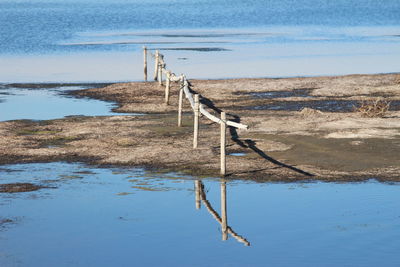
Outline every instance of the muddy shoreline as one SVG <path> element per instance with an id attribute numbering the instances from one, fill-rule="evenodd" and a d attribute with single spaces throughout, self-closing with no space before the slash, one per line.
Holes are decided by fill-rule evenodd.
<path id="1" fill-rule="evenodd" d="M 228 129 L 227 166 L 228 178 L 286 182 L 316 180 L 331 181 L 360 181 L 368 179 L 376 179 L 382 181 L 399 181 L 400 161 L 397 155 L 400 148 L 400 74 L 379 74 L 375 75 L 355 75 L 328 77 L 270 79 L 191 80 L 193 90 L 201 94 L 201 101 L 216 115 L 222 110 L 227 111 L 229 119 L 249 125 L 249 130 Z M 163 104 L 164 88 L 153 82 L 116 83 L 105 87 L 68 92 L 75 97 L 88 97 L 118 103 L 115 112 L 146 114 L 141 115 L 90 117 L 79 116 L 45 121 L 33 121 L 25 120 L 0 122 L 0 144 L 3 149 L 0 153 L 0 164 L 65 161 L 70 162 L 83 162 L 100 166 L 135 166 L 162 172 L 167 171 L 182 172 L 201 177 L 219 176 L 219 125 L 202 118 L 200 123 L 199 149 L 192 149 L 192 117 L 188 102 L 184 103 L 183 127 L 177 127 L 177 106 L 178 84 L 173 84 L 171 92 L 170 105 Z M 356 106 L 360 101 L 373 100 L 378 98 L 392 102 L 391 108 L 383 118 L 364 118 L 348 105 Z M 263 109 L 259 106 L 280 107 Z"/>

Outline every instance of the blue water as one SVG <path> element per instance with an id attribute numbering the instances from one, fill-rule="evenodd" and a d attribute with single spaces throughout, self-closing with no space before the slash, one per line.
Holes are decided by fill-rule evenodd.
<path id="1" fill-rule="evenodd" d="M 396 0 L 377 1 L 367 0 L 293 0 L 209 1 L 126 0 L 112 1 L 75 0 L 61 1 L 0 1 L 0 61 L 4 62 L 0 70 L 0 82 L 33 81 L 113 81 L 142 79 L 142 68 L 141 47 L 145 44 L 152 49 L 174 49 L 163 51 L 174 71 L 186 73 L 191 77 L 213 78 L 259 76 L 286 76 L 361 73 L 392 72 L 398 71 L 400 32 L 400 2 Z"/>
<path id="2" fill-rule="evenodd" d="M 373 181 L 362 183 L 295 183 L 289 184 L 248 182 L 227 180 L 225 184 L 215 177 L 196 182 L 195 177 L 147 172 L 140 169 L 108 169 L 84 166 L 80 164 L 52 163 L 48 164 L 5 165 L 0 168 L 0 183 L 21 182 L 30 182 L 51 187 L 33 192 L 0 194 L 0 220 L 7 218 L 14 221 L 0 227 L 0 266 L 228 266 L 399 266 L 398 256 L 400 220 L 399 204 L 399 184 L 384 184 Z M 196 184 L 203 184 L 205 198 L 212 209 L 221 217 L 221 187 L 226 187 L 227 224 L 238 236 L 250 243 L 248 247 L 228 233 L 228 240 L 223 241 L 221 224 L 214 218 L 200 197 L 200 209 L 196 209 Z"/>
<path id="3" fill-rule="evenodd" d="M 39 85 L 17 85 L 17 87 L 12 85 L 0 84 L 0 121 L 17 120 L 22 119 L 41 120 L 45 120 L 61 118 L 67 116 L 104 116 L 117 115 L 111 111 L 116 107 L 113 103 L 85 98 L 76 98 L 67 94 L 70 91 L 101 86 L 96 84 L 88 85 Z M 123 113 L 116 113 L 119 115 L 128 115 Z M 132 115 L 139 115 L 137 114 L 129 114 Z"/>

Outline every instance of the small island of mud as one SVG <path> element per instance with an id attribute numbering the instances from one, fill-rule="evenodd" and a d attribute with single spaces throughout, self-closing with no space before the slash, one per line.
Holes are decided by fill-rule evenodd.
<path id="1" fill-rule="evenodd" d="M 190 80 L 193 91 L 201 95 L 200 100 L 216 117 L 221 110 L 227 112 L 228 119 L 248 125 L 248 131 L 228 127 L 227 166 L 228 177 L 233 178 L 272 181 L 318 180 L 333 181 L 355 181 L 373 178 L 386 181 L 399 181 L 400 161 L 398 154 L 400 147 L 400 80 L 398 74 L 381 74 L 377 75 L 354 75 L 334 77 L 267 79 Z M 118 103 L 117 112 L 142 114 L 127 116 L 81 117 L 68 117 L 61 119 L 42 121 L 19 120 L 0 123 L 0 164 L 32 162 L 76 161 L 105 166 L 137 166 L 161 170 L 183 172 L 200 176 L 219 175 L 219 125 L 202 117 L 200 121 L 199 148 L 192 149 L 193 121 L 192 112 L 188 102 L 184 102 L 183 127 L 177 127 L 178 84 L 173 84 L 169 105 L 164 104 L 164 88 L 153 82 L 134 82 L 110 85 L 106 87 L 70 92 L 77 97 L 89 97 Z M 356 109 L 363 103 L 379 100 L 389 104 L 387 111 L 377 117 L 367 117 Z"/>

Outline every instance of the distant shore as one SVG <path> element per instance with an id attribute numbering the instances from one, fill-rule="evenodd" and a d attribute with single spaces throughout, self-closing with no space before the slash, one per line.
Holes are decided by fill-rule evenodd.
<path id="1" fill-rule="evenodd" d="M 400 74 L 378 74 L 299 78 L 268 79 L 191 80 L 194 91 L 201 94 L 203 103 L 216 114 L 221 110 L 227 111 L 229 119 L 249 125 L 249 130 L 228 129 L 227 166 L 228 178 L 285 181 L 303 180 L 352 181 L 373 178 L 388 181 L 399 181 L 400 161 L 398 154 L 400 139 Z M 187 101 L 184 105 L 183 127 L 176 127 L 178 84 L 172 87 L 170 105 L 163 104 L 164 88 L 153 82 L 116 83 L 105 87 L 70 92 L 77 97 L 88 97 L 116 102 L 118 106 L 114 111 L 128 113 L 145 113 L 145 116 L 71 117 L 45 121 L 9 121 L 0 123 L 0 145 L 4 148 L 0 153 L 0 164 L 8 164 L 30 162 L 77 161 L 100 165 L 138 166 L 160 170 L 179 171 L 201 176 L 218 176 L 219 166 L 219 126 L 207 120 L 201 119 L 199 149 L 192 149 L 192 117 Z M 390 102 L 390 110 L 381 118 L 366 118 L 353 110 L 362 102 L 378 98 Z"/>

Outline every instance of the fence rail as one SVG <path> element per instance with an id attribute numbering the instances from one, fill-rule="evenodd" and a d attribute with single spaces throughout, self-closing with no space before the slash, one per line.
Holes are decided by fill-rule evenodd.
<path id="1" fill-rule="evenodd" d="M 248 129 L 247 125 L 228 120 L 226 118 L 226 113 L 221 111 L 220 117 L 215 116 L 209 112 L 201 102 L 200 102 L 198 94 L 192 94 L 191 91 L 190 84 L 185 75 L 182 74 L 178 76 L 174 73 L 166 68 L 166 64 L 164 60 L 164 56 L 157 49 L 153 55 L 153 53 L 149 53 L 147 48 L 143 46 L 144 60 L 144 80 L 147 81 L 147 55 L 150 54 L 155 59 L 154 76 L 154 80 L 158 82 L 161 87 L 163 84 L 163 74 L 165 77 L 165 104 L 169 105 L 169 98 L 171 82 L 179 82 L 180 84 L 178 106 L 178 127 L 182 127 L 182 117 L 183 95 L 184 94 L 189 103 L 194 114 L 194 130 L 193 147 L 197 149 L 198 140 L 199 119 L 201 114 L 210 120 L 221 125 L 221 175 L 226 175 L 226 157 L 225 153 L 226 145 L 226 126 L 242 129 Z"/>

